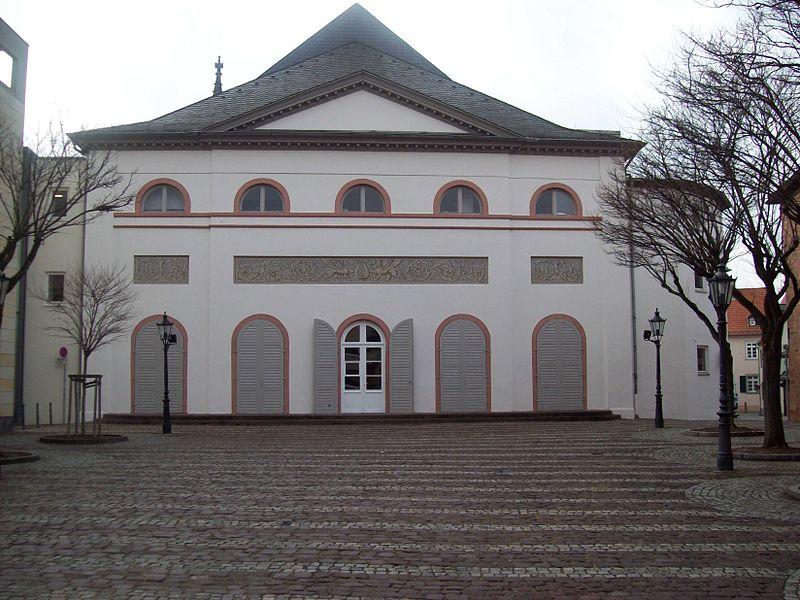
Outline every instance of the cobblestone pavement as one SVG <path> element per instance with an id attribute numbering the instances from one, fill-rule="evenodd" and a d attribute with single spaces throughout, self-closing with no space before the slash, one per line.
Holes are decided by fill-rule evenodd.
<path id="1" fill-rule="evenodd" d="M 172 437 L 159 435 L 154 427 L 111 427 L 130 436 L 128 443 L 91 447 L 55 447 L 38 443 L 34 431 L 0 436 L 0 446 L 38 452 L 41 462 L 4 466 L 0 486 L 0 598 L 264 598 L 597 598 L 601 597 L 694 598 L 798 598 L 800 593 L 800 504 L 783 491 L 800 477 L 800 463 L 738 463 L 734 474 L 715 474 L 715 439 L 684 437 L 685 423 L 670 422 L 665 431 L 653 431 L 648 420 L 592 423 L 450 423 L 327 425 L 300 424 L 259 427 L 180 427 Z M 788 436 L 800 445 L 800 427 L 791 426 Z"/>

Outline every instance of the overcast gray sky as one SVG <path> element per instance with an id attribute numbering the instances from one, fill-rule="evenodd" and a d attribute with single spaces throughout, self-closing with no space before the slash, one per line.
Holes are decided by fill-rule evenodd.
<path id="1" fill-rule="evenodd" d="M 213 62 L 222 55 L 224 89 L 251 80 L 347 8 L 352 0 L 296 0 L 289 2 L 227 0 L 223 2 L 141 0 L 137 2 L 26 0 L 0 0 L 0 16 L 30 44 L 27 87 L 26 134 L 29 138 L 52 122 L 63 121 L 68 131 L 151 119 L 210 95 L 214 79 Z M 402 0 L 362 0 L 361 4 L 454 80 L 568 127 L 620 130 L 629 135 L 636 133 L 635 107 L 653 99 L 651 65 L 666 65 L 681 31 L 703 32 L 735 23 L 736 9 L 710 7 L 711 0 L 496 0 L 488 1 Z M 735 263 L 740 285 L 757 285 L 747 265 Z"/>
<path id="2" fill-rule="evenodd" d="M 0 15 L 30 44 L 26 131 L 29 136 L 52 120 L 62 118 L 69 130 L 150 119 L 210 95 L 216 55 L 224 57 L 223 84 L 226 89 L 254 78 L 353 3 L 349 0 L 274 2 L 139 1 L 134 3 L 106 1 L 0 0 Z M 363 0 L 362 5 L 455 80 L 566 126 L 633 131 L 632 107 L 649 97 L 649 63 L 660 64 L 667 60 L 679 30 L 706 29 L 732 23 L 735 11 L 708 7 L 692 0 L 566 0 L 454 2 L 427 0 Z"/>

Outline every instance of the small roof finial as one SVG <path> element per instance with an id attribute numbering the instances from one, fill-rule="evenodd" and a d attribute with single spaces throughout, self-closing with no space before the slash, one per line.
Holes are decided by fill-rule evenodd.
<path id="1" fill-rule="evenodd" d="M 216 77 L 213 91 L 213 95 L 217 95 L 222 92 L 221 71 L 224 65 L 221 61 L 221 57 L 218 55 L 218 59 L 215 64 L 216 72 Z"/>

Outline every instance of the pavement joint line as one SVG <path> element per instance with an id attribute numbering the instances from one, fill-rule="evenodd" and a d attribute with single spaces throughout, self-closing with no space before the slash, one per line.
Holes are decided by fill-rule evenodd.
<path id="1" fill-rule="evenodd" d="M 133 527 L 152 525 L 171 527 L 187 526 L 215 528 L 274 529 L 359 529 L 452 531 L 497 531 L 522 532 L 545 531 L 583 531 L 590 532 L 613 531 L 650 532 L 702 531 L 706 532 L 725 531 L 748 532 L 770 531 L 777 532 L 796 532 L 796 527 L 776 525 L 706 524 L 585 524 L 531 524 L 523 525 L 501 524 L 416 523 L 411 522 L 349 521 L 285 521 L 209 519 L 179 517 L 169 518 L 79 517 L 65 518 L 31 515 L 10 515 L 4 521 L 51 525 L 64 524 L 83 524 L 104 525 L 121 524 Z"/>

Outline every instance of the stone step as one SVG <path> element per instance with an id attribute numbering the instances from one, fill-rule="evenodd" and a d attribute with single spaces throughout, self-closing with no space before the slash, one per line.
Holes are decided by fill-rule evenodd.
<path id="1" fill-rule="evenodd" d="M 374 423 L 410 423 L 449 422 L 502 422 L 525 421 L 560 422 L 577 421 L 607 421 L 621 418 L 609 410 L 585 410 L 564 412 L 526 412 L 458 413 L 440 414 L 434 413 L 394 414 L 342 414 L 330 415 L 308 414 L 268 415 L 194 414 L 174 414 L 170 417 L 173 423 L 200 425 L 210 424 L 217 425 L 271 425 L 284 423 L 289 424 L 351 424 L 367 422 Z M 159 424 L 162 418 L 160 414 L 139 415 L 122 414 L 105 414 L 102 423 L 117 424 Z"/>

